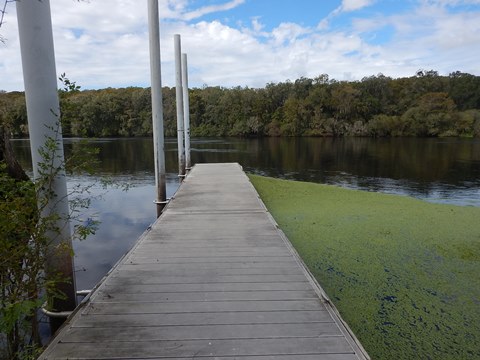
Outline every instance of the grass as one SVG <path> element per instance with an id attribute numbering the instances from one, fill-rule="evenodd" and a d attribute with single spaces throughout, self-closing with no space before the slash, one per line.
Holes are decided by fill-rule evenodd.
<path id="1" fill-rule="evenodd" d="M 310 269 L 373 359 L 480 359 L 480 208 L 433 204 L 406 197 L 345 189 L 333 186 L 274 179 L 251 175 L 251 180 L 267 207 Z"/>

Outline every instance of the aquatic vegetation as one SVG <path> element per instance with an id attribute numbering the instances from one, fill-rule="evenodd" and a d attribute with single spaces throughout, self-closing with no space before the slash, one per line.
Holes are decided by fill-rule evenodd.
<path id="1" fill-rule="evenodd" d="M 251 175 L 251 180 L 271 213 L 373 359 L 471 359 L 480 357 L 480 208 L 433 204 L 406 197 L 351 190 L 326 185 L 280 180 Z"/>

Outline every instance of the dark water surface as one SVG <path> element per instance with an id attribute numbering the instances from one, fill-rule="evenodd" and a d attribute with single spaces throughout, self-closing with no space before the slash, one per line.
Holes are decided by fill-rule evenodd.
<path id="1" fill-rule="evenodd" d="M 280 178 L 339 185 L 350 188 L 406 195 L 430 201 L 466 206 L 480 206 L 480 139 L 380 139 L 358 138 L 335 139 L 327 138 L 283 138 L 249 139 L 198 138 L 192 140 L 192 162 L 239 162 L 248 172 Z M 75 260 L 78 289 L 88 289 L 93 287 L 134 243 L 139 236 L 155 219 L 153 157 L 153 145 L 151 139 L 101 139 L 90 142 L 100 149 L 101 163 L 98 176 L 108 175 L 118 184 L 131 184 L 130 190 L 112 189 L 105 193 L 99 185 L 93 188 L 93 194 L 103 194 L 101 199 L 95 199 L 85 219 L 95 214 L 102 223 L 96 234 L 84 241 L 75 243 Z M 166 139 L 167 196 L 171 196 L 178 188 L 176 140 Z M 29 142 L 25 140 L 14 140 L 14 149 L 21 162 L 27 169 L 31 169 Z M 69 187 L 80 183 L 89 185 L 97 178 L 78 176 L 69 179 Z M 66 154 L 75 146 L 81 146 L 77 139 L 67 139 L 65 143 Z"/>

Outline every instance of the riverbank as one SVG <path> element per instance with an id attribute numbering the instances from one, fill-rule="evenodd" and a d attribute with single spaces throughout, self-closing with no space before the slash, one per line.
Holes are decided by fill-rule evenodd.
<path id="1" fill-rule="evenodd" d="M 335 186 L 280 180 L 251 175 L 251 180 L 268 208 L 312 272 L 373 359 L 437 359 L 441 358 L 470 359 L 480 357 L 480 276 L 480 241 L 480 208 L 433 204 L 406 197 L 343 189 Z"/>

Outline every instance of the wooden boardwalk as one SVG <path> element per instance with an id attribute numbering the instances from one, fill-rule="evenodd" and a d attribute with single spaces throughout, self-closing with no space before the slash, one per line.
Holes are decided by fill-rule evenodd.
<path id="1" fill-rule="evenodd" d="M 158 221 L 139 240 L 133 248 L 111 271 L 77 310 L 53 340 L 40 359 L 208 359 L 229 360 L 234 359 L 257 360 L 340 360 L 369 359 L 366 354 L 329 302 L 324 300 L 323 291 L 311 276 L 288 241 L 264 207 L 255 190 L 238 164 L 199 164 L 194 167 Z"/>

